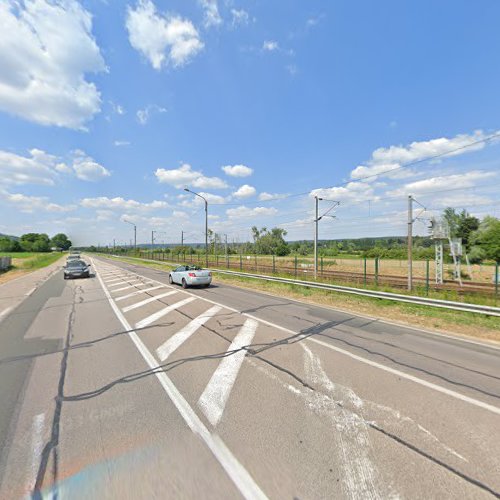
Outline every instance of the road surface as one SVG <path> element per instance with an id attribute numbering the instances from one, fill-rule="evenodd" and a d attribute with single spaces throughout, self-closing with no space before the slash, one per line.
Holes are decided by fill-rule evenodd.
<path id="1" fill-rule="evenodd" d="M 159 498 L 261 498 L 292 499 L 337 498 L 500 498 L 500 348 L 420 331 L 217 283 L 207 289 L 184 289 L 168 284 L 168 274 L 154 269 L 93 257 L 94 276 L 89 279 L 63 281 L 61 270 L 44 281 L 0 318 L 0 498 Z M 9 299 L 9 284 L 0 287 L 0 298 Z"/>

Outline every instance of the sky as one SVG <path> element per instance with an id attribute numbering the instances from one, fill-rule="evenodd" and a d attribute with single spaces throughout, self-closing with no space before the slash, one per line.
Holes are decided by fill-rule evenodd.
<path id="1" fill-rule="evenodd" d="M 313 239 L 315 195 L 321 197 L 319 216 L 339 202 L 319 223 L 319 239 L 404 235 L 406 231 L 408 194 L 417 200 L 415 234 L 427 234 L 428 219 L 449 206 L 483 217 L 488 214 L 500 217 L 500 38 L 498 1 L 435 0 L 374 2 L 367 0 L 1 0 L 0 11 L 0 232 L 15 235 L 31 232 L 67 233 L 76 245 L 130 244 L 135 222 L 138 241 L 162 243 L 180 243 L 182 230 L 186 244 L 204 241 L 204 208 L 202 199 L 184 191 L 185 186 L 208 199 L 209 227 L 232 241 L 249 241 L 252 226 L 285 228 L 288 240 Z"/>

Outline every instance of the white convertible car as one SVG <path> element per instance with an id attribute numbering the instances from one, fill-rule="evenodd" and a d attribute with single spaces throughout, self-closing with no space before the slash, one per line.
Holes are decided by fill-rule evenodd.
<path id="1" fill-rule="evenodd" d="M 170 272 L 169 277 L 169 281 L 171 284 L 176 283 L 182 285 L 184 289 L 190 286 L 200 286 L 207 287 L 211 284 L 212 278 L 212 274 L 209 270 L 200 268 L 200 267 L 192 265 L 186 265 L 184 266 L 180 266 Z"/>

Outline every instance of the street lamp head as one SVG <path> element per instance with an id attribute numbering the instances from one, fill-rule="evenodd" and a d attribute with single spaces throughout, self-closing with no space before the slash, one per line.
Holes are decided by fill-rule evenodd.
<path id="1" fill-rule="evenodd" d="M 184 191 L 189 192 L 191 191 L 186 187 L 185 186 Z"/>

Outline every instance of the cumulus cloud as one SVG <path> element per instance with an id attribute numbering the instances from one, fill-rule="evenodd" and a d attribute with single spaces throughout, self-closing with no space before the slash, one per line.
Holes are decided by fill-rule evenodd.
<path id="1" fill-rule="evenodd" d="M 43 197 L 30 196 L 19 193 L 11 193 L 4 191 L 0 191 L 0 199 L 8 204 L 13 205 L 21 211 L 25 213 L 30 213 L 42 211 L 51 212 L 68 212 L 76 209 L 76 205 L 66 205 L 66 206 L 50 202 L 49 198 Z"/>
<path id="2" fill-rule="evenodd" d="M 400 196 L 411 194 L 416 195 L 436 191 L 450 189 L 456 189 L 473 187 L 480 181 L 490 178 L 498 177 L 499 173 L 494 172 L 475 170 L 464 173 L 444 176 L 439 176 L 408 183 L 398 188 L 388 192 L 389 195 L 396 196 Z"/>
<path id="3" fill-rule="evenodd" d="M 125 199 L 121 197 L 110 198 L 106 197 L 96 197 L 94 198 L 85 198 L 80 201 L 80 205 L 85 208 L 116 210 L 127 210 L 148 211 L 168 208 L 169 204 L 164 201 L 155 201 L 148 203 L 144 203 L 131 199 Z"/>
<path id="4" fill-rule="evenodd" d="M 252 175 L 253 173 L 253 169 L 244 165 L 227 165 L 229 166 L 225 166 L 221 167 L 225 174 L 229 176 L 236 177 L 247 177 Z"/>
<path id="5" fill-rule="evenodd" d="M 330 200 L 344 202 L 348 202 L 372 200 L 377 200 L 378 198 L 375 194 L 373 186 L 371 184 L 363 182 L 351 182 L 344 186 L 327 188 L 314 189 L 310 194 L 312 196 L 316 196 Z"/>
<path id="6" fill-rule="evenodd" d="M 262 192 L 259 196 L 258 198 L 260 201 L 264 201 L 277 200 L 285 198 L 289 195 L 286 194 L 282 194 Z"/>
<path id="7" fill-rule="evenodd" d="M 174 15 L 165 15 L 158 13 L 154 4 L 151 0 L 139 0 L 135 8 L 129 6 L 127 12 L 126 27 L 128 31 L 130 44 L 150 62 L 154 69 L 159 70 L 164 66 L 169 64 L 175 67 L 180 67 L 190 62 L 194 56 L 200 52 L 204 46 L 196 29 L 191 21 Z"/>
<path id="8" fill-rule="evenodd" d="M 86 74 L 107 70 L 99 48 L 92 34 L 92 17 L 76 0 L 27 0 L 23 2 L 5 0 L 0 3 L 0 17 L 2 27 L 0 31 L 0 109 L 24 119 L 44 125 L 53 125 L 79 129 L 99 111 L 101 103 L 100 94 L 95 84 L 86 80 Z"/>
<path id="9" fill-rule="evenodd" d="M 233 193 L 233 197 L 241 199 L 246 198 L 248 198 L 256 195 L 256 191 L 255 187 L 245 184 L 240 187 L 237 191 Z"/>
<path id="10" fill-rule="evenodd" d="M 191 208 L 203 206 L 204 204 L 203 199 L 197 196 L 193 196 L 192 194 L 179 194 L 180 205 L 183 207 L 187 207 Z M 218 195 L 201 191 L 203 192 L 198 193 L 205 198 L 210 205 L 218 205 L 226 203 L 228 201 L 225 197 Z"/>
<path id="11" fill-rule="evenodd" d="M 77 178 L 88 181 L 95 181 L 111 175 L 108 170 L 96 162 L 82 151 L 78 150 L 72 153 L 72 158 L 69 164 L 65 163 L 57 156 L 46 153 L 47 152 L 35 148 L 29 151 L 29 156 L 23 156 L 13 153 L 0 150 L 0 170 L 3 174 L 0 178 L 0 183 L 7 184 L 29 184 L 54 185 L 60 177 L 60 174 L 65 174 L 76 175 Z"/>
<path id="12" fill-rule="evenodd" d="M 226 215 L 231 219 L 250 217 L 269 216 L 277 215 L 278 211 L 273 207 L 257 207 L 251 208 L 244 206 L 238 206 L 240 207 L 232 208 L 226 210 Z"/>
<path id="13" fill-rule="evenodd" d="M 355 168 L 351 173 L 351 179 L 361 179 L 370 176 L 374 176 L 383 174 L 389 177 L 400 178 L 411 175 L 411 172 L 404 170 L 397 170 L 394 172 L 387 172 L 396 169 L 405 164 L 421 160 L 438 155 L 444 155 L 448 157 L 461 155 L 467 153 L 483 149 L 487 143 L 483 142 L 466 147 L 472 143 L 485 139 L 488 136 L 483 131 L 479 130 L 471 134 L 460 134 L 450 138 L 439 138 L 426 141 L 413 142 L 407 146 L 392 146 L 388 148 L 379 148 L 375 150 L 366 165 L 361 165 Z"/>
<path id="14" fill-rule="evenodd" d="M 183 164 L 180 168 L 168 170 L 160 168 L 155 171 L 155 175 L 160 183 L 164 183 L 172 185 L 177 188 L 181 188 L 187 186 L 204 189 L 219 189 L 228 187 L 225 181 L 217 177 L 205 177 L 202 172 L 193 170 L 189 164 Z"/>
<path id="15" fill-rule="evenodd" d="M 220 26 L 223 21 L 220 15 L 217 0 L 199 0 L 199 4 L 200 4 L 204 11 L 204 26 L 207 28 Z"/>
<path id="16" fill-rule="evenodd" d="M 231 11 L 232 20 L 231 23 L 232 27 L 234 28 L 240 25 L 245 25 L 249 24 L 250 20 L 250 18 L 249 14 L 246 10 L 242 9 L 238 9 L 233 8 Z"/>

